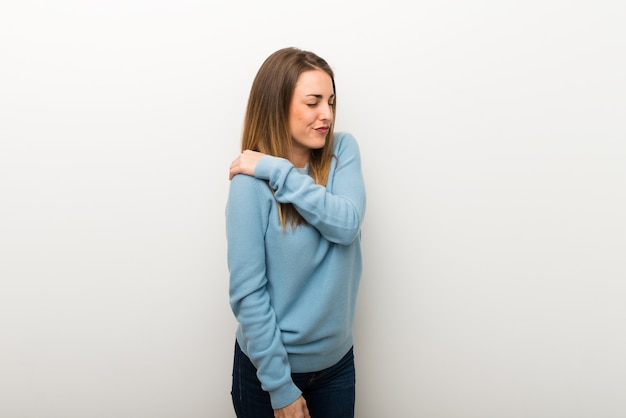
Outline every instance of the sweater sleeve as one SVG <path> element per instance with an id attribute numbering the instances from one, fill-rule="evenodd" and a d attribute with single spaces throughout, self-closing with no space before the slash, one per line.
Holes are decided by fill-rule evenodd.
<path id="1" fill-rule="evenodd" d="M 359 147 L 353 136 L 349 134 L 342 134 L 336 137 L 334 160 L 327 186 L 317 185 L 309 175 L 298 172 L 291 162 L 285 159 L 266 155 L 259 160 L 256 166 L 254 176 L 268 181 L 275 193 L 276 200 L 282 203 L 292 203 L 296 209 L 310 225 L 314 226 L 326 239 L 337 244 L 348 245 L 358 237 L 365 211 L 366 201 L 365 189 L 362 174 Z"/>
<path id="2" fill-rule="evenodd" d="M 230 276 L 229 289 L 231 308 L 240 325 L 245 341 L 245 351 L 257 369 L 257 375 L 265 391 L 269 392 L 274 410 L 283 407 L 297 399 L 301 392 L 291 379 L 291 370 L 286 351 L 282 343 L 281 334 L 267 288 L 264 233 L 267 227 L 270 201 L 260 193 L 259 187 L 268 187 L 262 182 L 249 176 L 237 175 L 231 180 L 226 209 L 227 257 Z"/>

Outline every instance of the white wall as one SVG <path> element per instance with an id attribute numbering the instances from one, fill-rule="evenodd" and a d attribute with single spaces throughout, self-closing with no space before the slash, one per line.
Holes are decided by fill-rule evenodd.
<path id="1" fill-rule="evenodd" d="M 362 2 L 122 1 L 26 1 L 0 5 L 0 398 L 0 416 L 7 418 L 233 417 L 229 389 L 234 323 L 227 301 L 224 219 L 228 165 L 236 153 L 247 93 L 256 70 L 266 56 L 285 45 L 311 49 L 327 59 L 335 69 L 339 100 L 337 128 L 353 132 L 361 144 L 369 201 L 363 236 L 365 267 L 355 332 L 358 375 L 358 417 L 498 418 L 617 417 L 626 416 L 626 306 L 626 189 L 626 63 L 625 3 L 617 1 L 498 1 L 388 2 L 370 5 Z"/>

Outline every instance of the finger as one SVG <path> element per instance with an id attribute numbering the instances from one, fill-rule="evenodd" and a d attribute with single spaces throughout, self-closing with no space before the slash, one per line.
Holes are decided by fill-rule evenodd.
<path id="1" fill-rule="evenodd" d="M 229 170 L 229 180 L 231 180 L 234 176 L 240 172 L 240 170 L 238 170 L 237 166 L 231 166 Z"/>

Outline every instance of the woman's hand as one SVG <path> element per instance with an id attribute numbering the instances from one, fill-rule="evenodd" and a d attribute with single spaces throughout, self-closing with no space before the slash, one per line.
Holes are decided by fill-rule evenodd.
<path id="1" fill-rule="evenodd" d="M 274 414 L 275 418 L 311 418 L 309 414 L 305 399 L 301 396 L 293 402 L 285 407 L 278 409 L 274 410 Z"/>
<path id="2" fill-rule="evenodd" d="M 240 154 L 230 165 L 229 180 L 233 178 L 237 174 L 244 174 L 252 176 L 254 175 L 254 170 L 259 159 L 266 154 L 250 150 L 246 150 Z"/>

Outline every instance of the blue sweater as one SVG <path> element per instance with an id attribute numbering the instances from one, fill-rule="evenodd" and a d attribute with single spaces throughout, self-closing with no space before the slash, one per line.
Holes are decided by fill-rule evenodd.
<path id="1" fill-rule="evenodd" d="M 274 409 L 285 407 L 302 394 L 291 379 L 291 373 L 319 371 L 335 364 L 348 352 L 353 343 L 352 330 L 357 292 L 362 270 L 360 238 L 366 200 L 358 144 L 351 134 L 335 133 L 334 154 L 326 187 L 316 184 L 305 170 L 296 168 L 286 159 L 265 155 L 257 163 L 254 176 L 236 175 L 231 181 L 226 210 L 226 228 L 228 243 L 228 264 L 230 275 L 230 305 L 239 323 L 236 335 L 240 347 L 256 367 L 263 389 L 269 392 Z M 292 203 L 308 224 L 283 230 L 279 219 L 277 202 Z"/>

